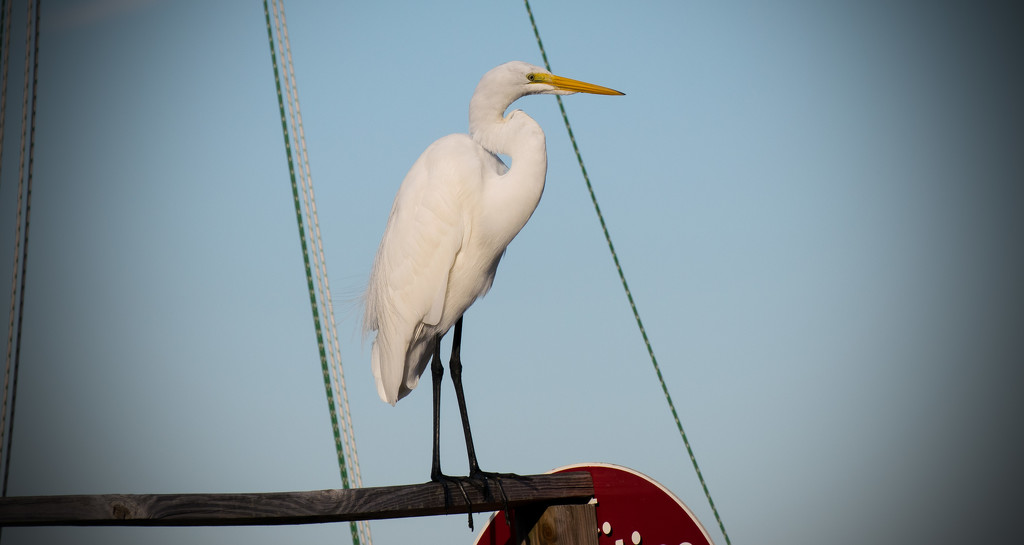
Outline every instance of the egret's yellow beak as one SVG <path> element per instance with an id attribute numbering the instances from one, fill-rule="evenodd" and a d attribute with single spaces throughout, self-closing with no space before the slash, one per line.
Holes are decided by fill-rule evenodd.
<path id="1" fill-rule="evenodd" d="M 561 90 L 603 95 L 624 95 L 624 93 L 608 88 L 601 86 L 576 80 L 555 75 L 545 74 L 533 74 L 532 83 L 544 83 L 555 87 Z"/>

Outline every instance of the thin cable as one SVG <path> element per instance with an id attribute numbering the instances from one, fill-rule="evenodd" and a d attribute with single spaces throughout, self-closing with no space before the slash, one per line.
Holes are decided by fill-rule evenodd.
<path id="1" fill-rule="evenodd" d="M 605 221 L 602 214 L 592 185 L 586 170 L 565 109 L 560 96 L 556 95 L 557 102 L 588 191 L 598 218 L 622 285 L 653 366 L 672 415 L 704 492 L 727 545 L 731 543 L 723 523 L 715 506 L 706 483 L 673 403 L 636 305 L 630 291 L 622 268 L 616 253 Z M 525 5 L 546 69 L 551 72 L 551 67 L 542 44 L 541 38 L 528 0 L 524 0 Z"/>
<path id="2" fill-rule="evenodd" d="M 329 285 L 312 180 L 292 59 L 286 18 L 283 3 L 279 8 L 275 0 L 275 14 L 278 48 L 283 60 L 284 78 L 290 116 L 291 134 L 298 135 L 298 146 L 297 163 L 301 181 L 307 231 L 313 235 L 310 239 L 311 255 L 314 266 L 319 301 L 328 307 L 321 315 L 322 324 L 327 330 L 327 347 L 331 362 L 331 375 L 334 385 L 334 401 L 340 418 L 343 446 L 348 474 L 354 478 L 356 488 L 362 486 L 351 415 L 348 404 L 347 391 L 341 360 L 341 354 Z M 371 540 L 368 521 L 357 521 L 360 541 L 370 544 Z"/>
<path id="3" fill-rule="evenodd" d="M 2 55 L 0 55 L 0 65 L 2 65 L 2 76 L 0 76 L 0 80 L 2 87 L 0 90 L 0 171 L 2 171 L 3 144 L 4 140 L 7 96 L 10 41 L 10 31 L 13 0 L 3 0 L 0 3 L 0 33 L 2 33 Z"/>
<path id="4" fill-rule="evenodd" d="M 14 329 L 13 340 L 10 331 L 8 338 L 8 365 L 12 340 L 14 345 L 14 358 L 11 372 L 10 403 L 10 420 L 6 435 L 6 449 L 2 482 L 0 486 L 0 497 L 6 497 L 8 488 L 15 419 L 16 397 L 20 364 L 20 355 L 25 293 L 29 234 L 29 223 L 31 206 L 31 194 L 33 174 L 37 86 L 40 0 L 35 0 L 35 15 L 33 19 L 33 4 L 29 1 L 26 26 L 25 78 L 22 107 L 22 136 L 19 156 L 18 225 L 15 232 L 20 233 L 21 219 L 21 200 L 23 181 L 25 189 L 24 218 L 24 234 L 21 248 L 20 293 L 18 299 L 17 322 Z M 27 122 L 29 93 L 29 83 L 31 82 L 31 120 Z M 27 178 L 25 174 L 26 132 L 28 141 L 28 155 Z M 17 242 L 15 256 L 15 269 L 12 274 L 17 278 Z M 14 294 L 12 288 L 12 319 L 13 321 Z M 32 72 L 31 80 L 29 76 L 30 64 Z M 22 236 L 16 235 L 20 242 Z"/>
<path id="5" fill-rule="evenodd" d="M 334 399 L 317 302 L 316 291 L 312 276 L 312 272 L 302 213 L 293 157 L 283 96 L 281 88 L 281 79 L 278 67 L 273 28 L 270 17 L 270 11 L 267 0 L 263 0 L 263 4 L 276 88 L 280 115 L 293 197 L 310 302 L 314 323 L 323 377 L 325 392 L 327 398 L 339 469 L 344 488 L 350 487 Z M 359 544 L 359 530 L 354 520 L 350 526 L 353 543 Z M 278 0 L 274 0 L 276 18 L 279 11 Z"/>
<path id="6" fill-rule="evenodd" d="M 3 0 L 0 4 L 0 16 L 3 20 L 0 30 L 3 34 L 1 62 L 2 62 L 2 73 L 0 95 L 0 171 L 2 171 L 3 143 L 6 130 L 6 109 L 10 44 L 10 36 L 13 0 Z M 15 236 L 16 246 L 14 250 L 14 264 L 12 273 L 11 304 L 5 364 L 2 408 L 0 408 L 0 456 L 3 452 L 6 434 L 6 424 L 11 371 L 10 349 L 13 341 L 14 311 L 14 303 L 16 292 L 16 275 L 18 268 L 18 244 L 20 240 L 20 233 L 16 231 Z M 16 229 L 20 229 L 21 220 L 20 215 L 22 207 L 21 194 L 19 189 L 16 224 Z"/>

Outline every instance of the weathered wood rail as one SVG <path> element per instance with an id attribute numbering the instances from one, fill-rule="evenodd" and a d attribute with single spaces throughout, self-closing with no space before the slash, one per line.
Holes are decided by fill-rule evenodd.
<path id="1" fill-rule="evenodd" d="M 412 485 L 292 492 L 212 494 L 126 494 L 0 497 L 0 526 L 47 526 L 68 525 L 91 526 L 200 526 L 304 524 L 467 513 L 500 510 L 506 506 L 494 483 L 487 488 L 472 484 L 465 484 L 468 504 L 456 484 L 448 484 L 448 502 L 441 484 L 430 482 Z M 501 479 L 509 508 L 527 507 L 543 511 L 544 506 L 586 504 L 594 495 L 592 477 L 585 471 Z"/>

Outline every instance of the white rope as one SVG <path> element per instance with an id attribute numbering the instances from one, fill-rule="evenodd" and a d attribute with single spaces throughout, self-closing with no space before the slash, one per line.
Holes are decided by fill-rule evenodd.
<path id="1" fill-rule="evenodd" d="M 286 22 L 283 5 L 279 6 L 279 0 L 274 0 L 274 10 L 279 47 L 285 74 L 284 80 L 289 109 L 291 133 L 299 137 L 298 170 L 302 186 L 304 218 L 307 230 L 310 234 L 311 253 L 316 277 L 317 300 L 323 312 L 318 313 L 326 331 L 326 343 L 331 362 L 331 376 L 334 387 L 336 413 L 340 414 L 342 442 L 347 467 L 356 487 L 362 487 L 362 481 L 355 444 L 354 432 L 341 360 L 341 354 L 331 294 L 327 277 L 326 265 L 308 157 Z M 359 521 L 357 525 L 361 543 L 372 544 L 368 521 Z"/>
<path id="2" fill-rule="evenodd" d="M 307 195 L 308 215 L 313 221 L 312 239 L 315 252 L 314 257 L 317 267 L 319 288 L 323 296 L 321 300 L 326 302 L 327 308 L 326 316 L 329 320 L 328 330 L 330 334 L 328 339 L 334 365 L 336 371 L 342 397 L 348 441 L 352 447 L 352 456 L 354 463 L 356 486 L 363 486 L 356 453 L 354 447 L 355 441 L 348 403 L 347 390 L 341 360 L 340 345 L 327 272 L 323 246 L 309 164 L 300 107 L 296 90 L 295 99 L 295 112 L 300 143 L 301 158 L 300 163 L 304 169 L 301 178 Z M 291 88 L 297 89 L 295 85 L 286 23 L 283 28 L 288 70 L 291 80 Z M 282 10 L 282 21 L 285 15 Z"/>
<path id="3" fill-rule="evenodd" d="M 294 100 L 295 112 L 293 127 L 297 126 L 300 143 L 300 165 L 302 169 L 300 174 L 305 194 L 308 218 L 312 219 L 312 245 L 314 249 L 314 259 L 317 269 L 318 286 L 322 294 L 321 300 L 326 302 L 327 308 L 326 316 L 329 320 L 328 330 L 330 334 L 328 340 L 334 366 L 342 395 L 348 442 L 354 447 L 355 442 L 349 410 L 346 385 L 341 364 L 341 356 L 332 298 L 330 290 L 314 192 L 310 170 L 300 107 L 294 77 L 286 20 L 283 27 L 284 43 L 286 48 L 287 70 L 290 80 L 290 89 L 296 89 Z M 353 447 L 352 456 L 354 460 L 355 479 L 358 486 L 362 486 L 357 456 Z M 282 21 L 284 21 L 284 12 L 282 11 Z"/>

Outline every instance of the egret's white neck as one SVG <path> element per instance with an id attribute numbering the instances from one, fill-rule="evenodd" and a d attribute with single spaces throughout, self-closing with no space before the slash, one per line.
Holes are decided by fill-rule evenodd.
<path id="1" fill-rule="evenodd" d="M 507 109 L 521 95 L 503 95 L 479 92 L 474 94 L 470 102 L 469 115 L 469 129 L 471 136 L 487 150 L 497 154 L 513 155 L 520 144 L 538 144 L 532 140 L 539 136 L 542 140 L 538 143 L 543 145 L 543 133 L 533 119 L 517 110 L 505 115 Z M 530 125 L 535 130 L 529 130 L 525 125 Z M 523 149 L 523 151 L 536 151 Z"/>
<path id="2" fill-rule="evenodd" d="M 508 156 L 511 162 L 508 172 L 500 176 L 500 183 L 493 184 L 488 190 L 490 197 L 503 203 L 500 207 L 490 209 L 507 211 L 507 217 L 502 219 L 514 237 L 530 217 L 539 202 L 544 188 L 547 164 L 545 136 L 538 123 L 521 110 L 515 110 L 504 116 L 505 111 L 518 96 L 493 97 L 493 95 L 476 93 L 470 102 L 469 125 L 471 137 L 485 149 L 495 155 L 502 154 Z"/>

